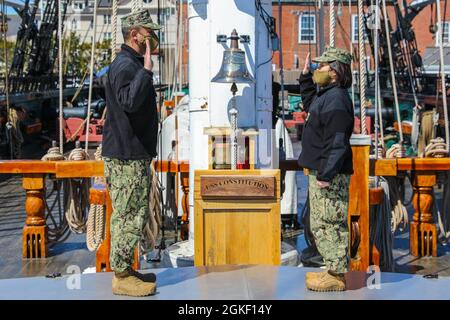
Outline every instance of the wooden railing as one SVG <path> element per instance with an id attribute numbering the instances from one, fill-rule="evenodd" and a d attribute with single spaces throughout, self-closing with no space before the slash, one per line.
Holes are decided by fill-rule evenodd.
<path id="1" fill-rule="evenodd" d="M 366 167 L 367 159 L 366 155 L 360 159 L 356 155 L 354 167 L 361 168 L 361 162 L 365 169 L 359 174 L 359 168 L 353 178 L 353 190 L 368 189 L 367 183 L 369 174 L 379 176 L 396 176 L 402 171 L 412 171 L 414 216 L 410 228 L 410 252 L 415 256 L 437 255 L 437 230 L 431 211 L 433 201 L 432 194 L 432 189 L 436 182 L 436 172 L 450 170 L 450 158 L 411 158 L 370 160 Z M 26 192 L 25 210 L 27 215 L 23 232 L 23 258 L 43 258 L 47 256 L 45 212 L 44 192 L 45 176 L 49 174 L 53 175 L 57 178 L 76 178 L 99 177 L 103 176 L 104 166 L 102 161 L 54 161 L 25 160 L 0 161 L 0 174 L 19 174 L 23 176 L 23 187 Z M 189 207 L 188 203 L 189 185 L 189 163 L 185 162 L 163 161 L 158 161 L 153 163 L 156 171 L 180 176 L 182 191 L 183 189 L 182 202 L 183 213 L 182 220 L 182 239 L 187 239 L 189 220 Z M 357 212 L 360 217 L 362 210 L 367 211 L 363 216 L 368 216 L 368 206 L 380 200 L 379 191 L 368 190 L 368 193 L 354 192 L 350 200 L 349 212 L 354 211 L 352 215 Z M 90 196 L 91 203 L 102 204 L 107 207 L 107 215 L 111 215 L 112 209 L 107 188 L 100 185 L 93 185 Z M 108 269 L 109 257 L 109 245 L 97 250 L 97 269 Z M 365 260 L 357 269 L 364 270 L 370 264 L 368 241 L 360 242 L 361 249 L 360 254 Z M 279 169 L 287 171 L 297 171 L 302 169 L 295 160 L 282 160 Z M 359 225 L 361 239 L 368 239 L 368 219 L 359 217 L 361 225 Z M 354 206 L 351 201 L 357 201 L 358 205 Z"/>

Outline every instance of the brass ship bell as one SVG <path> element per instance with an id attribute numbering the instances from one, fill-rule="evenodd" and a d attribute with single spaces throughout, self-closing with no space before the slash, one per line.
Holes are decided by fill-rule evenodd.
<path id="1" fill-rule="evenodd" d="M 223 54 L 223 59 L 220 71 L 219 70 L 218 74 L 210 81 L 218 83 L 253 83 L 256 81 L 249 72 L 246 65 L 245 56 L 245 52 L 239 48 L 239 42 L 240 38 L 235 28 L 232 32 L 231 37 L 227 38 L 231 40 L 230 48 L 225 50 Z"/>

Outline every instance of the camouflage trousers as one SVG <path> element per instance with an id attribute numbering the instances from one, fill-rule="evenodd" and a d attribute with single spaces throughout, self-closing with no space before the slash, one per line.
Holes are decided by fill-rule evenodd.
<path id="1" fill-rule="evenodd" d="M 110 261 L 111 269 L 116 272 L 122 272 L 132 266 L 134 257 L 134 249 L 139 242 L 143 233 L 143 229 L 149 217 L 149 197 L 151 178 L 151 160 L 123 160 L 104 158 L 105 168 L 105 176 L 112 202 L 113 213 L 111 217 L 110 228 L 111 242 Z"/>
<path id="2" fill-rule="evenodd" d="M 349 194 L 350 175 L 339 174 L 334 177 L 329 187 L 325 188 L 320 188 L 317 184 L 317 171 L 310 171 L 309 176 L 309 193 L 310 215 L 310 224 L 317 248 L 319 252 L 322 256 L 327 269 L 340 273 L 348 272 L 348 256 L 349 234 L 347 221 Z"/>

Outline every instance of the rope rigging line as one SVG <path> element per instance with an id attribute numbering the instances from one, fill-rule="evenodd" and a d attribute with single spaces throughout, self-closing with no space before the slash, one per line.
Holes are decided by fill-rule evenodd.
<path id="1" fill-rule="evenodd" d="M 59 133 L 59 150 L 62 155 L 63 153 L 63 142 L 64 144 L 63 135 L 63 84 L 63 52 L 62 31 L 63 25 L 62 27 L 63 22 L 61 1 L 57 1 L 58 15 L 58 49 L 59 47 L 58 54 L 58 62 L 59 68 L 58 66 L 59 76 Z"/>
<path id="2" fill-rule="evenodd" d="M 102 0 L 94 0 L 93 19 L 93 33 L 91 46 L 90 73 L 89 87 L 88 100 L 88 107 L 86 121 L 86 135 L 85 152 L 88 153 L 89 139 L 89 130 L 91 110 L 92 96 L 93 87 L 94 65 L 94 60 L 96 45 L 97 22 L 97 14 L 98 2 Z"/>
<path id="3" fill-rule="evenodd" d="M 282 114 L 283 126 L 287 125 L 286 124 L 285 109 L 285 88 L 284 83 L 285 85 L 284 74 L 283 49 L 282 42 L 282 7 L 281 0 L 278 0 L 278 8 L 279 30 L 279 63 L 280 73 L 281 95 L 281 102 Z M 287 145 L 286 144 L 286 134 L 284 129 L 283 131 L 283 146 Z M 263 7 L 261 5 L 261 9 L 265 11 Z"/>
<path id="4" fill-rule="evenodd" d="M 117 23 L 118 7 L 120 3 L 120 0 L 113 0 L 112 5 L 112 21 L 111 19 L 112 27 L 111 50 L 111 62 L 115 60 L 116 55 L 117 39 Z"/>
<path id="5" fill-rule="evenodd" d="M 374 52 L 375 74 L 375 96 L 374 100 L 375 104 L 374 106 L 375 110 L 375 121 L 374 125 L 375 133 L 374 145 L 375 149 L 375 159 L 378 159 L 380 155 L 379 141 L 379 135 L 378 137 L 379 129 L 379 124 L 380 120 L 378 111 L 380 107 L 380 103 L 378 91 L 379 89 L 378 85 L 379 81 L 379 60 L 378 62 L 379 56 L 379 36 L 378 32 L 379 28 L 379 4 L 378 0 L 375 0 L 375 28 L 373 29 L 374 35 L 374 48 L 375 48 Z M 380 178 L 376 177 L 376 186 L 378 186 Z"/>
<path id="6" fill-rule="evenodd" d="M 385 28 L 386 38 L 388 49 L 389 62 L 390 66 L 391 82 L 394 97 L 396 114 L 399 126 L 399 134 L 400 138 L 398 143 L 399 147 L 396 146 L 395 149 L 397 152 L 395 157 L 403 157 L 404 154 L 403 149 L 403 141 L 404 143 L 403 135 L 403 131 L 401 122 L 401 118 L 398 99 L 397 93 L 397 89 L 395 76 L 395 72 L 393 63 L 392 50 L 388 21 L 388 18 L 386 6 L 386 0 L 382 0 L 383 17 Z"/>
<path id="7" fill-rule="evenodd" d="M 358 33 L 359 58 L 359 74 L 360 96 L 360 105 L 361 113 L 360 111 L 361 125 L 361 132 L 364 136 L 367 134 L 366 121 L 366 65 L 364 57 L 365 57 L 364 31 L 363 17 L 364 15 L 363 4 L 363 0 L 358 0 L 358 24 L 359 28 Z"/>
<path id="8" fill-rule="evenodd" d="M 350 37 L 350 53 L 352 57 L 352 61 L 350 65 L 351 69 L 352 82 L 351 89 L 351 95 L 353 106 L 354 108 L 355 100 L 355 85 L 353 60 L 354 58 L 354 50 L 352 40 L 353 40 L 351 36 Z M 348 2 L 349 16 L 352 17 L 352 12 L 351 1 L 353 0 L 349 0 Z M 352 19 L 350 19 L 350 31 L 352 27 Z"/>
<path id="9" fill-rule="evenodd" d="M 132 0 L 132 7 L 131 12 L 134 13 L 138 11 L 140 6 L 139 1 L 140 0 Z"/>
<path id="10" fill-rule="evenodd" d="M 11 113 L 10 109 L 9 94 L 9 78 L 8 65 L 9 65 L 8 61 L 7 40 L 7 30 L 8 26 L 7 25 L 6 6 L 4 1 L 2 1 L 1 11 L 2 17 L 2 23 L 3 41 L 4 55 L 5 77 L 5 88 L 4 93 L 5 91 L 6 105 L 6 116 L 7 118 L 6 129 L 10 147 L 10 158 L 12 159 L 14 155 L 13 147 L 12 134 L 11 130 L 13 129 L 13 125 L 10 118 L 11 118 L 10 113 Z"/>
<path id="11" fill-rule="evenodd" d="M 330 47 L 334 47 L 335 45 L 335 35 L 336 21 L 334 5 L 334 0 L 329 0 L 329 13 L 330 25 L 329 44 Z"/>
<path id="12" fill-rule="evenodd" d="M 441 91 L 443 103 L 444 114 L 445 136 L 446 147 L 447 155 L 450 150 L 450 133 L 449 131 L 447 101 L 447 94 L 445 74 L 444 56 L 443 49 L 443 24 L 441 18 L 440 4 L 440 0 L 436 0 L 436 11 L 438 23 L 437 36 L 439 40 L 440 69 L 441 81 Z"/>

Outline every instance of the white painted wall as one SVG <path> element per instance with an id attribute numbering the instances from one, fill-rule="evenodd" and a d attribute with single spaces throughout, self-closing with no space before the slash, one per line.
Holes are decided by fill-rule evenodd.
<path id="1" fill-rule="evenodd" d="M 273 153 L 271 123 L 272 101 L 271 62 L 258 66 L 272 57 L 270 37 L 267 30 L 255 6 L 255 1 L 247 0 L 189 0 L 189 48 L 190 126 L 190 239 L 193 239 L 194 228 L 193 213 L 194 171 L 198 169 L 208 169 L 208 148 L 207 137 L 203 133 L 204 127 L 230 127 L 228 112 L 232 95 L 230 91 L 231 84 L 211 83 L 211 79 L 219 72 L 222 62 L 224 45 L 216 41 L 217 34 L 223 34 L 230 36 L 233 29 L 237 29 L 238 35 L 250 35 L 250 43 L 246 44 L 239 43 L 241 49 L 245 51 L 247 67 L 256 80 L 256 84 L 238 84 L 237 102 L 239 127 L 255 127 L 263 131 L 258 145 L 262 147 L 264 157 L 257 157 L 269 163 L 262 163 L 260 167 L 268 167 L 272 166 Z M 261 2 L 267 12 L 271 15 L 272 9 L 271 0 L 262 0 Z M 226 47 L 230 46 L 228 40 Z"/>

